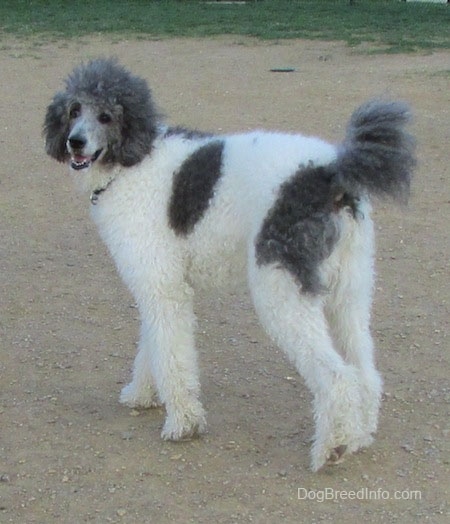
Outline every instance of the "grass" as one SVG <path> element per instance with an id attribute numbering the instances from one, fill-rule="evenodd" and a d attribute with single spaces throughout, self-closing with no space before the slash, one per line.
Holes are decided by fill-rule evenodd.
<path id="1" fill-rule="evenodd" d="M 91 34 L 130 35 L 148 38 L 175 37 L 200 37 L 226 34 L 243 35 L 275 40 L 292 38 L 342 40 L 353 46 L 366 42 L 382 47 L 384 51 L 399 52 L 450 48 L 450 7 L 444 4 L 410 3 L 393 0 L 355 0 L 351 6 L 349 0 L 271 0 L 249 1 L 244 4 L 190 0 L 81 0 L 2 0 L 0 4 L 0 35 L 13 34 L 22 37 L 51 36 L 70 38 Z"/>

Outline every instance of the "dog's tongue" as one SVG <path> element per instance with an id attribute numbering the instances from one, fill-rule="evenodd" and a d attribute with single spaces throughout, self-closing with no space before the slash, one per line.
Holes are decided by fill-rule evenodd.
<path id="1" fill-rule="evenodd" d="M 100 149 L 92 155 L 86 156 L 77 154 L 73 154 L 71 161 L 71 167 L 76 170 L 79 170 L 87 168 L 101 155 L 102 149 Z"/>
<path id="2" fill-rule="evenodd" d="M 74 154 L 73 159 L 75 162 L 80 163 L 88 162 L 92 159 L 91 158 L 89 155 L 88 157 L 80 155 L 75 155 Z"/>
<path id="3" fill-rule="evenodd" d="M 76 170 L 80 170 L 89 167 L 91 162 L 92 157 L 90 156 L 74 155 L 71 160 L 71 167 Z"/>

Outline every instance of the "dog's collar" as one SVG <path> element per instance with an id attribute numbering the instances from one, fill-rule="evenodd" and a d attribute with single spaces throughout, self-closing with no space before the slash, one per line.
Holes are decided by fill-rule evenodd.
<path id="1" fill-rule="evenodd" d="M 92 205 L 96 205 L 98 203 L 99 197 L 102 193 L 106 191 L 114 179 L 112 177 L 106 184 L 106 185 L 98 187 L 99 188 L 94 189 L 90 195 L 90 201 Z"/>

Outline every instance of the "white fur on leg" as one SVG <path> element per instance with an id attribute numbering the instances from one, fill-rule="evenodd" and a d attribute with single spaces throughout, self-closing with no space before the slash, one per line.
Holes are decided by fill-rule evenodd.
<path id="1" fill-rule="evenodd" d="M 94 215 L 105 240 L 112 252 L 120 272 L 135 298 L 140 312 L 142 324 L 139 350 L 135 360 L 132 382 L 122 390 L 121 401 L 130 406 L 150 406 L 157 398 L 166 407 L 167 417 L 162 432 L 162 438 L 174 440 L 190 437 L 205 430 L 205 415 L 199 400 L 200 389 L 196 354 L 194 340 L 195 318 L 192 305 L 193 291 L 183 278 L 184 273 L 180 248 L 173 239 L 165 239 L 165 232 L 158 229 L 163 227 L 159 217 L 165 210 L 165 198 L 159 198 L 148 208 L 133 206 L 134 221 L 117 221 L 117 217 L 130 217 L 129 207 L 122 208 L 120 199 L 112 205 L 105 208 L 97 205 Z M 148 224 L 153 224 L 160 234 L 147 235 Z M 139 194 L 146 194 L 148 188 L 144 185 Z M 145 182 L 140 176 L 134 187 Z M 112 190 L 103 200 L 115 196 Z M 152 223 L 151 212 L 159 216 Z M 117 180 L 114 189 L 119 188 L 121 180 Z"/>
<path id="2" fill-rule="evenodd" d="M 149 408 L 161 406 L 161 403 L 155 390 L 151 384 L 145 386 L 139 385 L 138 381 L 133 381 L 121 389 L 120 402 L 125 405 L 132 408 Z"/>
<path id="3" fill-rule="evenodd" d="M 203 434 L 206 430 L 206 419 L 205 412 L 200 402 L 194 397 L 186 400 L 182 409 L 172 409 L 168 412 L 164 426 L 161 435 L 164 440 L 179 440 L 188 439 L 194 436 Z"/>
<path id="4" fill-rule="evenodd" d="M 146 308 L 146 317 L 144 321 L 148 327 L 146 335 L 146 343 L 142 348 L 148 359 L 160 400 L 165 404 L 167 414 L 166 419 L 162 432 L 162 438 L 169 440 L 177 440 L 191 437 L 196 434 L 204 432 L 206 425 L 205 413 L 199 399 L 200 389 L 196 353 L 194 345 L 194 337 L 195 319 L 192 307 L 192 292 L 186 284 L 182 283 L 177 293 L 178 300 L 173 299 L 169 296 L 161 296 L 151 300 L 153 306 Z M 150 297 L 146 297 L 148 303 Z"/>
<path id="5" fill-rule="evenodd" d="M 362 415 L 365 434 L 360 443 L 360 447 L 371 445 L 373 439 L 372 434 L 376 432 L 382 389 L 382 379 L 375 367 L 374 358 L 374 346 L 370 331 L 370 314 L 374 273 L 373 267 L 374 235 L 369 203 L 362 200 L 360 204 L 360 215 L 357 221 L 345 214 L 341 216 L 341 238 L 333 253 L 327 262 L 324 272 L 330 281 L 330 290 L 326 297 L 325 311 L 335 346 L 345 361 L 353 365 L 358 372 L 361 386 L 360 393 L 363 408 Z"/>
<path id="6" fill-rule="evenodd" d="M 148 347 L 149 342 L 148 337 L 148 329 L 144 323 L 141 325 L 141 335 L 138 352 L 134 364 L 132 382 L 123 388 L 121 392 L 120 401 L 123 404 L 133 408 L 141 407 L 146 408 L 157 407 L 161 405 L 160 401 L 157 394 L 151 372 L 150 359 Z"/>
<path id="7" fill-rule="evenodd" d="M 321 391 L 315 394 L 313 404 L 315 425 L 316 424 L 314 443 L 311 452 L 311 466 L 313 471 L 317 471 L 326 463 L 337 463 L 342 460 L 344 453 L 351 453 L 359 449 L 361 440 L 364 436 L 364 431 L 362 419 L 362 401 L 360 393 L 360 384 L 358 371 L 351 366 L 345 366 L 339 371 L 335 371 L 328 375 L 321 376 Z"/>
<path id="8" fill-rule="evenodd" d="M 345 363 L 339 354 L 334 350 L 331 337 L 329 336 L 321 298 L 303 294 L 290 274 L 273 266 L 257 267 L 250 255 L 250 268 L 249 275 L 254 303 L 262 324 L 273 339 L 286 353 L 304 379 L 314 396 L 314 417 L 316 425 L 315 439 L 312 448 L 312 469 L 316 471 L 335 455 L 337 449 L 340 457 L 346 451 L 352 452 L 359 448 L 365 434 L 362 418 L 362 407 L 360 375 L 354 366 Z"/>

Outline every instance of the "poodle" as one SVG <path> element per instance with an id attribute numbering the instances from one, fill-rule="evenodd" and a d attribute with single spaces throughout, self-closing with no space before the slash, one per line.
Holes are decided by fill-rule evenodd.
<path id="1" fill-rule="evenodd" d="M 343 142 L 336 146 L 314 137 L 265 131 L 220 135 L 167 126 L 155 107 L 147 83 L 124 68 L 115 59 L 96 59 L 80 65 L 68 76 L 64 90 L 56 94 L 47 109 L 44 126 L 47 153 L 57 161 L 68 163 L 76 184 L 90 196 L 92 216 L 121 276 L 135 297 L 141 316 L 140 339 L 131 382 L 121 392 L 120 402 L 128 406 L 146 408 L 163 404 L 167 412 L 161 438 L 173 440 L 187 439 L 206 430 L 205 412 L 200 401 L 200 386 L 194 335 L 196 321 L 193 310 L 194 288 L 221 288 L 246 281 L 260 322 L 272 339 L 286 353 L 312 393 L 315 433 L 311 451 L 312 470 L 340 462 L 344 456 L 371 444 L 377 423 L 383 382 L 374 364 L 374 348 L 369 326 L 374 272 L 374 230 L 371 218 L 371 201 L 378 196 L 406 202 L 415 161 L 414 140 L 405 128 L 410 119 L 410 109 L 404 102 L 373 100 L 364 103 L 351 115 Z"/>

